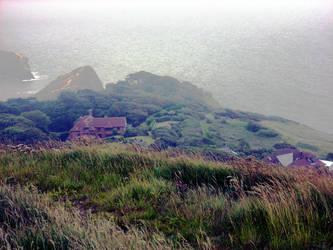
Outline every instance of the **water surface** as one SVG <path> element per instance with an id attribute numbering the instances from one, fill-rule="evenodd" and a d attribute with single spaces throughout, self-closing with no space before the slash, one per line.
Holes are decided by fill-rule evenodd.
<path id="1" fill-rule="evenodd" d="M 281 116 L 305 124 L 322 131 L 333 133 L 333 1 L 270 1 L 266 4 L 262 1 L 254 1 L 253 5 L 241 0 L 231 5 L 223 1 L 219 3 L 211 2 L 204 5 L 199 0 L 194 3 L 190 1 L 152 4 L 152 2 L 136 4 L 132 1 L 104 3 L 96 2 L 94 4 L 62 3 L 1 2 L 1 26 L 0 48 L 8 50 L 15 50 L 29 57 L 33 70 L 52 79 L 83 65 L 93 66 L 104 82 L 115 82 L 130 73 L 143 70 L 158 74 L 174 76 L 179 79 L 189 81 L 213 93 L 215 98 L 225 107 Z M 32 91 L 37 90 L 46 85 L 45 81 L 35 81 Z"/>

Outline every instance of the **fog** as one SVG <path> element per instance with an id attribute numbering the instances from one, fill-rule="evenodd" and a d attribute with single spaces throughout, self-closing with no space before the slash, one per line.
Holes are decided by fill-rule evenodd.
<path id="1" fill-rule="evenodd" d="M 128 1 L 62 1 L 1 1 L 1 28 L 0 47 L 5 50 L 18 51 L 28 57 L 33 70 L 43 75 L 48 75 L 48 80 L 40 81 L 31 84 L 32 91 L 38 91 L 58 76 L 83 65 L 92 65 L 104 83 L 115 82 L 131 73 L 142 70 L 163 75 L 170 75 L 182 80 L 187 80 L 213 93 L 215 98 L 225 107 L 281 116 L 310 126 L 319 130 L 332 133 L 333 113 L 332 83 L 333 77 L 332 67 L 333 63 L 333 10 L 331 1 L 148 1 Z"/>

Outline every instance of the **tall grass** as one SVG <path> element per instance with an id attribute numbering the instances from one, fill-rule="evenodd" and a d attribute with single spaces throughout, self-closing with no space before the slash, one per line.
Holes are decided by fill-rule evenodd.
<path id="1" fill-rule="evenodd" d="M 294 168 L 285 168 L 267 164 L 251 159 L 231 159 L 226 162 L 219 162 L 200 154 L 171 151 L 158 152 L 128 145 L 95 143 L 85 143 L 78 144 L 63 144 L 40 147 L 34 152 L 28 154 L 7 151 L 0 155 L 0 180 L 12 187 L 2 185 L 2 189 L 9 191 L 12 207 L 20 207 L 20 214 L 27 214 L 24 209 L 29 210 L 34 202 L 21 202 L 29 190 L 14 189 L 18 184 L 26 186 L 34 185 L 42 194 L 42 200 L 36 190 L 32 192 L 29 199 L 45 205 L 50 212 L 41 209 L 26 218 L 37 216 L 33 225 L 26 219 L 22 227 L 2 227 L 2 242 L 7 245 L 6 236 L 10 229 L 14 238 L 9 244 L 23 244 L 25 238 L 39 242 L 37 238 L 43 238 L 40 248 L 47 249 L 51 241 L 62 249 L 91 248 L 181 248 L 190 247 L 202 249 L 223 248 L 270 248 L 275 249 L 316 248 L 320 249 L 333 247 L 333 179 L 331 174 L 324 169 Z M 38 228 L 28 236 L 20 232 L 30 232 L 23 228 Z M 39 229 L 36 223 L 49 229 Z M 20 193 L 21 199 L 15 199 Z"/>
<path id="2" fill-rule="evenodd" d="M 126 233 L 116 225 L 112 218 L 107 219 L 100 217 L 93 217 L 91 213 L 87 212 L 83 215 L 76 209 L 66 210 L 64 204 L 51 205 L 49 199 L 44 195 L 39 195 L 36 189 L 32 187 L 21 188 L 20 186 L 12 187 L 1 184 L 0 189 L 1 206 L 0 207 L 0 245 L 4 249 L 111 249 L 166 249 L 170 248 L 163 236 L 155 234 L 148 234 L 143 230 L 128 227 Z"/>

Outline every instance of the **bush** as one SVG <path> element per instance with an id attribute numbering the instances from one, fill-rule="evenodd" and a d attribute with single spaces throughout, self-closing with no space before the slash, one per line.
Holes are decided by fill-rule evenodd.
<path id="1" fill-rule="evenodd" d="M 296 147 L 290 144 L 286 143 L 278 143 L 273 146 L 275 149 L 282 149 L 287 148 L 292 149 L 296 149 Z"/>
<path id="2" fill-rule="evenodd" d="M 318 148 L 316 146 L 304 143 L 297 143 L 296 146 L 300 148 L 302 148 L 316 152 L 317 150 L 318 152 Z"/>
<path id="3" fill-rule="evenodd" d="M 2 133 L 2 136 L 6 138 L 6 140 L 8 140 L 12 142 L 17 144 L 18 143 L 31 144 L 35 143 L 39 141 L 47 140 L 48 136 L 40 130 L 37 128 L 25 128 L 13 126 L 14 127 L 9 127 L 5 129 Z"/>
<path id="4" fill-rule="evenodd" d="M 162 122 L 169 121 L 173 118 L 168 116 L 164 116 L 162 117 L 156 118 L 155 121 L 158 122 Z"/>
<path id="5" fill-rule="evenodd" d="M 326 157 L 327 160 L 329 161 L 333 161 L 333 153 L 328 153 Z"/>
<path id="6" fill-rule="evenodd" d="M 277 137 L 279 134 L 276 132 L 272 130 L 266 129 L 264 130 L 262 130 L 256 133 L 258 136 L 263 137 Z"/>
<path id="7" fill-rule="evenodd" d="M 14 126 L 27 127 L 33 127 L 34 125 L 34 123 L 30 120 L 22 116 L 18 116 L 7 114 L 0 114 L 0 130 L 4 129 L 8 127 Z"/>
<path id="8" fill-rule="evenodd" d="M 127 127 L 124 135 L 126 137 L 145 136 L 149 135 L 148 131 L 148 127 L 146 126 L 145 126 L 140 125 L 139 127 L 135 127 L 129 126 Z"/>
<path id="9" fill-rule="evenodd" d="M 247 130 L 251 132 L 256 132 L 263 128 L 262 126 L 256 123 L 252 122 L 248 122 L 247 126 L 246 127 Z"/>
<path id="10" fill-rule="evenodd" d="M 50 120 L 48 116 L 44 113 L 38 110 L 34 110 L 36 111 L 25 112 L 21 114 L 24 117 L 34 122 L 35 126 L 45 132 L 49 131 L 48 130 L 48 127 L 50 123 Z"/>

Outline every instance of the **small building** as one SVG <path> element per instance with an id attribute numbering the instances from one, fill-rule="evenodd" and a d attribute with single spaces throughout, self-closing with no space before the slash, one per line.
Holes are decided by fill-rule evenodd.
<path id="1" fill-rule="evenodd" d="M 115 135 L 120 134 L 124 134 L 127 124 L 126 117 L 107 117 L 99 118 L 93 117 L 91 111 L 88 115 L 79 118 L 79 119 L 70 131 L 70 134 L 68 138 L 70 140 L 76 139 L 82 137 L 86 137 L 88 136 L 98 138 L 106 138 Z"/>
<path id="2" fill-rule="evenodd" d="M 320 161 L 324 164 L 325 164 L 326 167 L 331 171 L 333 171 L 333 161 L 321 160 Z"/>
<path id="3" fill-rule="evenodd" d="M 293 149 L 285 148 L 287 149 L 282 149 L 278 150 L 275 154 L 268 156 L 266 156 L 263 160 L 268 163 L 272 163 L 279 164 L 285 166 L 293 166 L 314 167 L 320 167 L 324 166 L 324 164 L 312 154 L 308 152 L 303 152 L 296 150 L 298 149 Z"/>

